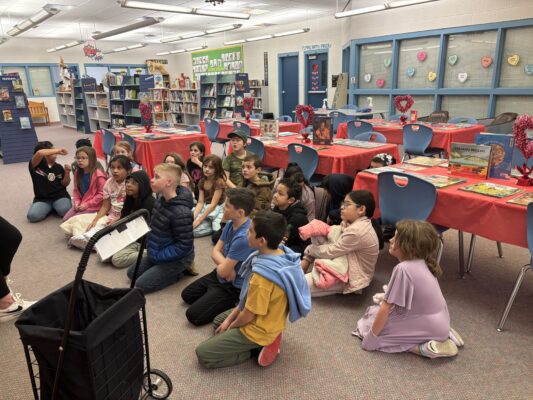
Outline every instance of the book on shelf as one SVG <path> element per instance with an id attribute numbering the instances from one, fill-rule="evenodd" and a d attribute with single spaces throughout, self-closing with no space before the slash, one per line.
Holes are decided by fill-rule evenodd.
<path id="1" fill-rule="evenodd" d="M 137 98 L 137 90 L 133 89 L 126 89 L 125 92 L 125 99 L 136 100 Z"/>
<path id="2" fill-rule="evenodd" d="M 246 88 L 245 87 L 245 81 L 243 80 L 236 80 L 235 83 L 235 87 L 237 91 L 244 92 Z"/>
<path id="3" fill-rule="evenodd" d="M 232 118 L 233 116 L 233 112 L 232 110 L 228 110 L 224 113 L 224 117 L 227 118 Z"/>
<path id="4" fill-rule="evenodd" d="M 258 109 L 262 109 L 262 99 L 255 98 L 254 101 L 254 108 Z"/>
<path id="5" fill-rule="evenodd" d="M 18 108 L 26 108 L 24 96 L 19 95 L 15 95 L 17 96 L 14 96 L 15 100 L 15 107 Z"/>
<path id="6" fill-rule="evenodd" d="M 488 173 L 489 165 L 491 154 L 491 146 L 473 144 L 469 143 L 451 143 L 450 152 L 450 157 L 448 163 L 448 168 L 450 173 L 458 174 L 480 178 L 486 178 Z"/>
<path id="7" fill-rule="evenodd" d="M 490 159 L 488 176 L 491 178 L 502 179 L 508 179 L 510 176 L 513 156 L 514 144 L 514 135 L 489 133 L 478 133 L 475 138 L 475 144 L 491 146 L 492 149 Z"/>
<path id="8" fill-rule="evenodd" d="M 276 140 L 278 139 L 279 129 L 279 121 L 277 120 L 264 119 L 260 120 L 260 136 L 263 138 L 270 138 Z"/>
<path id="9" fill-rule="evenodd" d="M 507 201 L 507 203 L 515 204 L 524 206 L 528 206 L 529 203 L 533 202 L 533 193 L 529 192 L 527 192 Z"/>
<path id="10" fill-rule="evenodd" d="M 497 184 L 490 182 L 481 182 L 474 184 L 459 188 L 461 190 L 472 192 L 488 196 L 500 198 L 507 197 L 512 195 L 520 191 L 520 189 L 513 187 Z"/>
<path id="11" fill-rule="evenodd" d="M 223 104 L 224 107 L 230 107 L 231 103 L 231 98 L 230 96 L 226 96 L 224 99 Z"/>
<path id="12" fill-rule="evenodd" d="M 313 122 L 313 144 L 331 145 L 333 140 L 333 136 L 332 117 L 316 117 Z"/>
<path id="13" fill-rule="evenodd" d="M 0 87 L 0 101 L 9 101 L 10 97 L 9 88 L 7 87 Z"/>
<path id="14" fill-rule="evenodd" d="M 159 89 L 165 88 L 165 83 L 163 77 L 163 75 L 157 74 L 155 74 L 154 77 L 154 88 L 161 88 Z"/>
<path id="15" fill-rule="evenodd" d="M 235 102 L 236 106 L 242 106 L 243 104 L 243 96 L 239 96 L 241 95 L 235 97 Z"/>
<path id="16" fill-rule="evenodd" d="M 440 158 L 435 157 L 417 156 L 417 157 L 410 159 L 404 161 L 404 163 L 422 166 L 429 167 L 431 167 L 438 166 L 447 162 L 448 162 L 448 160 Z"/>
<path id="17" fill-rule="evenodd" d="M 250 93 L 251 97 L 258 97 L 257 94 L 256 89 L 250 89 Z"/>

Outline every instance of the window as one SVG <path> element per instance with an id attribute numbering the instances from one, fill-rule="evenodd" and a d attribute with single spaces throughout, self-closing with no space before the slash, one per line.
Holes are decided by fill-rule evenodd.
<path id="1" fill-rule="evenodd" d="M 533 35 L 533 27 L 509 29 L 506 32 L 501 71 L 500 87 L 512 87 L 516 88 L 533 87 L 533 75 L 528 75 L 525 70 L 527 67 L 533 69 L 533 41 L 530 40 Z"/>
<path id="2" fill-rule="evenodd" d="M 439 37 L 426 37 L 426 38 L 403 40 L 400 43 L 400 50 L 398 72 L 398 88 L 435 88 L 437 83 L 437 74 L 438 68 L 437 64 L 439 49 Z"/>
<path id="3" fill-rule="evenodd" d="M 21 80 L 22 80 L 24 91 L 29 97 L 30 95 L 28 82 L 26 74 L 26 70 L 24 66 L 8 67 L 7 66 L 2 68 L 2 73 L 5 74 L 14 73 L 18 73 Z"/>
<path id="4" fill-rule="evenodd" d="M 368 107 L 369 103 L 369 98 L 373 99 L 372 100 L 373 110 L 389 110 L 389 96 L 367 95 L 367 96 L 361 94 L 358 98 L 358 107 L 363 108 Z"/>
<path id="5" fill-rule="evenodd" d="M 29 74 L 32 85 L 32 93 L 28 96 L 54 96 L 53 84 L 51 80 L 50 67 L 29 67 Z"/>
<path id="6" fill-rule="evenodd" d="M 497 96 L 495 116 L 505 112 L 514 112 L 520 114 L 532 114 L 532 100 L 531 96 Z"/>
<path id="7" fill-rule="evenodd" d="M 434 111 L 434 96 L 412 96 L 414 101 L 414 105 L 412 106 L 411 110 L 416 110 L 418 114 L 418 117 L 427 116 Z M 399 110 L 395 110 L 396 113 L 399 113 Z"/>
<path id="8" fill-rule="evenodd" d="M 359 84 L 359 88 L 364 89 L 370 89 L 391 88 L 392 69 L 392 42 L 387 42 L 381 43 L 360 46 L 360 63 Z"/>
<path id="9" fill-rule="evenodd" d="M 489 96 L 473 96 L 467 95 L 465 96 L 443 96 L 442 100 L 441 109 L 449 111 L 450 118 L 461 116 L 470 116 L 477 119 L 486 118 L 488 110 Z"/>

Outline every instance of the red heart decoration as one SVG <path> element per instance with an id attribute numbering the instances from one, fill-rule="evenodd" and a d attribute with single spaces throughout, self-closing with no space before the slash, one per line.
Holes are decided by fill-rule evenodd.
<path id="1" fill-rule="evenodd" d="M 423 51 L 419 52 L 418 51 L 417 56 L 418 60 L 422 62 L 426 60 L 427 56 L 427 53 Z"/>
<path id="2" fill-rule="evenodd" d="M 382 88 L 385 84 L 385 80 L 383 79 L 380 79 L 376 80 L 376 83 L 379 88 Z"/>
<path id="3" fill-rule="evenodd" d="M 413 106 L 414 102 L 412 96 L 408 95 L 403 95 L 401 96 L 397 96 L 394 98 L 394 102 L 395 108 L 403 114 L 405 113 Z"/>
<path id="4" fill-rule="evenodd" d="M 492 63 L 493 61 L 492 57 L 488 56 L 483 56 L 481 60 L 481 63 L 484 68 L 488 68 Z"/>
<path id="5" fill-rule="evenodd" d="M 296 108 L 296 116 L 299 122 L 305 127 L 307 127 L 313 123 L 314 115 L 314 107 L 311 105 L 297 105 Z M 304 117 L 303 113 L 307 113 L 307 117 Z"/>
<path id="6" fill-rule="evenodd" d="M 513 132 L 515 140 L 515 146 L 521 151 L 526 161 L 526 165 L 528 159 L 533 156 L 533 141 L 528 140 L 526 130 L 533 130 L 533 116 L 525 115 L 520 115 L 516 120 L 513 126 Z"/>

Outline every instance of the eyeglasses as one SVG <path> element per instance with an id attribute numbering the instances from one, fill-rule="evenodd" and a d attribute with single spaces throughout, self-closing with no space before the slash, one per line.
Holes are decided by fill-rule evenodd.
<path id="1" fill-rule="evenodd" d="M 84 157 L 80 156 L 81 157 L 76 157 L 74 158 L 78 161 L 88 160 L 88 157 Z"/>
<path id="2" fill-rule="evenodd" d="M 355 205 L 356 207 L 356 208 L 361 206 L 357 204 L 352 202 L 347 201 L 343 201 L 341 204 L 342 209 L 343 208 L 346 208 L 352 205 Z"/>

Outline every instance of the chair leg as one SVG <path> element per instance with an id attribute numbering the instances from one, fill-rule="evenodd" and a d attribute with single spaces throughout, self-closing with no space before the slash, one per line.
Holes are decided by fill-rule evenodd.
<path id="1" fill-rule="evenodd" d="M 440 242 L 437 254 L 437 261 L 440 265 L 440 263 L 443 252 L 444 243 L 442 235 L 439 235 L 439 238 Z"/>
<path id="2" fill-rule="evenodd" d="M 462 231 L 458 231 L 459 252 L 459 273 L 461 278 L 464 278 L 465 273 L 464 260 L 464 243 L 463 238 L 464 240 L 464 235 Z"/>
<path id="3" fill-rule="evenodd" d="M 471 237 L 470 245 L 469 249 L 468 258 L 466 269 L 466 273 L 470 273 L 472 265 L 474 252 L 475 245 L 477 237 L 476 235 L 472 234 Z"/>
<path id="4" fill-rule="evenodd" d="M 514 302 L 516 296 L 524 278 L 525 274 L 527 270 L 531 269 L 531 264 L 523 266 L 517 278 L 512 292 L 503 313 L 497 328 L 498 333 L 499 332 L 503 331 L 503 328 L 512 306 Z"/>
<path id="5" fill-rule="evenodd" d="M 495 242 L 497 243 L 497 247 L 498 253 L 499 258 L 503 258 L 503 251 L 501 242 Z"/>

